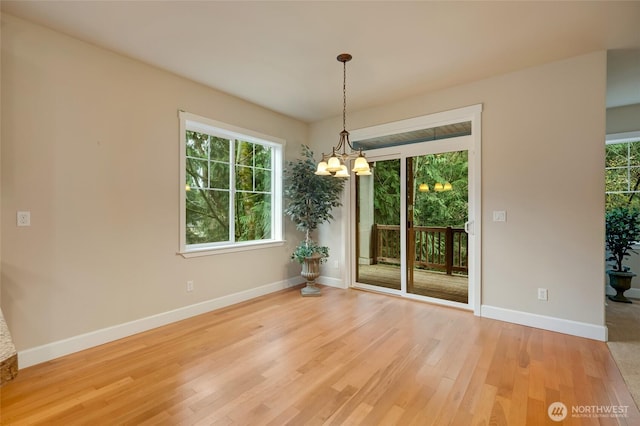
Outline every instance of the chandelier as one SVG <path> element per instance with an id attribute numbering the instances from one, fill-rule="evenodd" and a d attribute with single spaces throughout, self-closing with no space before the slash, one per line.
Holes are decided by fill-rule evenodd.
<path id="1" fill-rule="evenodd" d="M 349 139 L 349 133 L 346 129 L 346 63 L 352 59 L 351 54 L 343 53 L 337 56 L 337 60 L 343 63 L 343 129 L 340 133 L 339 141 L 337 146 L 333 147 L 331 155 L 327 156 L 323 152 L 321 161 L 317 165 L 316 175 L 321 175 L 348 178 L 349 174 L 347 165 L 350 160 L 354 160 L 352 171 L 359 176 L 364 176 L 371 175 L 370 167 L 361 149 L 357 150 L 354 149 Z M 349 152 L 346 151 L 348 146 Z"/>

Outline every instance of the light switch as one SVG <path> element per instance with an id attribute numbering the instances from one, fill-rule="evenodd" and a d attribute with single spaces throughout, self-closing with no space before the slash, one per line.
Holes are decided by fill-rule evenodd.
<path id="1" fill-rule="evenodd" d="M 30 211 L 18 211 L 17 214 L 17 226 L 30 226 Z"/>
<path id="2" fill-rule="evenodd" d="M 504 211 L 493 211 L 493 221 L 496 222 L 506 222 L 506 212 Z"/>

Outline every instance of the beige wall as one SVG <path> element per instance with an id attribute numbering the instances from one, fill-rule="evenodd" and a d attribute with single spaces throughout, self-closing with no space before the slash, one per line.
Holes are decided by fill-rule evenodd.
<path id="1" fill-rule="evenodd" d="M 179 157 L 178 108 L 287 140 L 287 157 L 295 157 L 308 136 L 308 125 L 157 69 L 4 14 L 2 22 L 2 307 L 18 351 L 294 277 L 299 273 L 298 265 L 289 262 L 289 254 L 300 236 L 288 232 L 293 241 L 282 247 L 189 259 L 177 255 L 179 232 Z M 14 218 L 17 210 L 31 210 L 32 227 L 17 229 Z M 189 294 L 184 290 L 187 279 L 195 281 L 195 291 Z"/>
<path id="2" fill-rule="evenodd" d="M 417 96 L 401 102 L 349 114 L 347 128 L 356 129 L 479 103 L 483 104 L 482 129 L 482 236 L 482 305 L 576 321 L 600 326 L 604 325 L 603 287 L 604 225 L 603 211 L 606 66 L 606 52 L 602 51 L 548 64 L 433 93 Z M 311 128 L 311 143 L 316 152 L 325 151 L 338 139 L 339 118 L 313 124 Z M 322 230 L 324 240 L 334 239 L 332 250 L 340 251 L 347 243 L 340 227 Z M 491 221 L 493 210 L 507 210 L 507 223 L 495 223 Z M 537 287 L 548 288 L 548 302 L 537 301 Z M 324 273 L 337 278 L 341 277 L 343 264 L 340 269 L 325 268 Z"/>

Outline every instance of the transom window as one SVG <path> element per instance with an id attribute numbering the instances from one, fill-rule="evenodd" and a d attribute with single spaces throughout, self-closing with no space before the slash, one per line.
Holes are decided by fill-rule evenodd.
<path id="1" fill-rule="evenodd" d="M 181 111 L 182 180 L 181 215 L 181 253 L 201 253 L 216 250 L 252 248 L 282 241 L 281 209 L 282 203 L 281 196 L 282 140 L 186 113 Z"/>

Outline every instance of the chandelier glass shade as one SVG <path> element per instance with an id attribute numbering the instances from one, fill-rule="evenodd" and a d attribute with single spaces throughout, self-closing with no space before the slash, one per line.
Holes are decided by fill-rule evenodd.
<path id="1" fill-rule="evenodd" d="M 353 147 L 349 139 L 349 133 L 346 129 L 346 63 L 353 58 L 350 54 L 345 53 L 338 55 L 337 60 L 343 63 L 343 129 L 340 133 L 339 142 L 334 148 L 333 146 L 331 155 L 322 154 L 322 159 L 317 165 L 316 175 L 322 175 L 327 176 L 332 175 L 336 177 L 348 178 L 350 176 L 347 165 L 351 161 L 353 161 L 353 167 L 351 171 L 356 173 L 356 175 L 361 176 L 371 175 L 371 171 L 362 149 L 356 150 Z"/>

